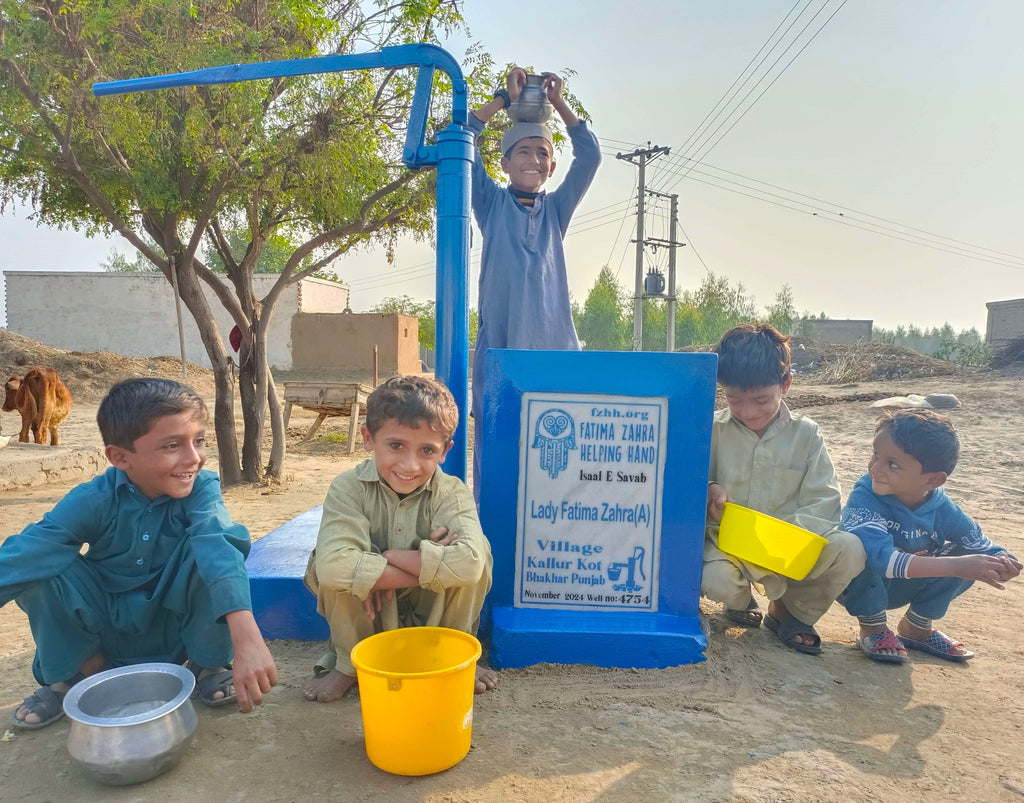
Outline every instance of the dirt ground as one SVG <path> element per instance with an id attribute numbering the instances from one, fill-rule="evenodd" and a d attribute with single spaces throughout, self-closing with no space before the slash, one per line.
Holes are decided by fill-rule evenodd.
<path id="1" fill-rule="evenodd" d="M 328 706 L 306 702 L 299 693 L 322 644 L 271 641 L 281 680 L 261 708 L 250 715 L 198 706 L 199 728 L 190 752 L 176 769 L 146 784 L 116 790 L 86 780 L 67 754 L 67 721 L 38 732 L 9 732 L 0 739 L 0 799 L 7 801 L 292 801 L 302 799 L 444 803 L 480 801 L 768 801 L 1024 800 L 1024 715 L 1019 704 L 1024 680 L 1024 644 L 1017 624 L 1024 620 L 1024 579 L 1002 591 L 976 586 L 954 605 L 941 627 L 979 653 L 967 666 L 914 654 L 903 667 L 869 663 L 854 645 L 855 621 L 836 605 L 820 623 L 825 654 L 812 658 L 785 649 L 766 630 L 746 631 L 728 625 L 715 604 L 702 605 L 711 634 L 706 662 L 659 671 L 551 665 L 501 671 L 498 690 L 476 698 L 472 751 L 454 769 L 421 779 L 392 776 L 373 768 L 364 754 L 358 696 Z M 1024 555 L 1024 499 L 1019 488 L 1024 461 L 1024 379 L 987 372 L 959 372 L 954 375 L 826 385 L 800 373 L 789 398 L 822 426 L 845 492 L 866 469 L 874 418 L 867 408 L 871 399 L 911 393 L 954 392 L 964 405 L 952 413 L 961 435 L 964 453 L 947 489 L 997 543 Z M 311 419 L 296 411 L 289 429 L 285 480 L 276 488 L 234 488 L 225 493 L 228 508 L 257 538 L 321 501 L 331 477 L 355 462 L 346 455 L 342 419 L 330 419 L 313 442 L 299 443 Z M 35 687 L 31 677 L 32 640 L 25 615 L 13 604 L 0 609 L 0 708 L 4 717 Z M 51 485 L 0 493 L 4 537 L 39 519 L 69 488 Z M 75 406 L 61 436 L 68 445 L 97 444 L 94 397 Z M 16 429 L 13 415 L 2 414 L 5 433 Z"/>

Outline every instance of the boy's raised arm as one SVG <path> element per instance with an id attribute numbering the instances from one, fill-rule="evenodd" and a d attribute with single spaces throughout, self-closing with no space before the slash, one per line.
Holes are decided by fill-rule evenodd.
<path id="1" fill-rule="evenodd" d="M 522 68 L 517 67 L 510 70 L 506 78 L 505 92 L 508 96 L 509 102 L 516 100 L 526 83 L 526 71 Z M 472 112 L 482 123 L 486 124 L 500 111 L 506 108 L 505 98 L 501 94 L 498 94 L 487 103 Z"/>
<path id="2" fill-rule="evenodd" d="M 540 74 L 545 78 L 544 86 L 548 99 L 567 127 L 573 127 L 579 124 L 580 120 L 566 102 L 563 95 L 564 87 L 564 79 L 552 72 L 544 72 Z M 525 83 L 525 73 L 523 77 Z"/>

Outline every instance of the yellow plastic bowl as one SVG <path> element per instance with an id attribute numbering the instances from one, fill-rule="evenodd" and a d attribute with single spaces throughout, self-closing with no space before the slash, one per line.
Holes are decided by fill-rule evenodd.
<path id="1" fill-rule="evenodd" d="M 732 503 L 726 503 L 720 525 L 718 545 L 723 552 L 747 562 L 792 579 L 802 580 L 814 566 L 827 542 L 825 538 L 789 523 L 748 508 Z"/>

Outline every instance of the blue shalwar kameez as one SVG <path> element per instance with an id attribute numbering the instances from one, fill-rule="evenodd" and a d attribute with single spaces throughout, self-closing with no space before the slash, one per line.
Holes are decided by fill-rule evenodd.
<path id="1" fill-rule="evenodd" d="M 479 319 L 472 373 L 472 412 L 474 420 L 473 492 L 478 502 L 480 494 L 480 467 L 484 380 L 484 354 L 488 348 L 552 350 L 580 350 L 580 345 L 572 319 L 563 240 L 574 211 L 593 179 L 601 159 L 599 143 L 584 121 L 566 129 L 573 148 L 573 161 L 558 189 L 538 195 L 531 210 L 518 203 L 509 188 L 499 185 L 488 176 L 477 147 L 472 172 L 472 209 L 483 238 L 478 300 Z M 468 126 L 478 136 L 483 130 L 484 124 L 471 113 Z"/>
<path id="2" fill-rule="evenodd" d="M 39 684 L 62 682 L 74 676 L 88 657 L 101 653 L 109 666 L 152 661 L 181 662 L 186 656 L 199 666 L 224 666 L 232 659 L 232 644 L 224 616 L 235 610 L 252 610 L 244 560 L 252 544 L 245 526 L 232 522 L 224 505 L 217 476 L 208 470 L 199 472 L 188 497 L 148 499 L 121 470 L 111 467 L 103 474 L 71 490 L 43 519 L 0 544 L 0 606 L 12 600 L 26 611 L 37 648 L 32 670 Z"/>

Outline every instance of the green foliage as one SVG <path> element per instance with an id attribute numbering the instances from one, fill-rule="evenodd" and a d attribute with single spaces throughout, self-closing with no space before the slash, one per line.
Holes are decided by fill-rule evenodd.
<path id="1" fill-rule="evenodd" d="M 922 329 L 914 324 L 897 326 L 893 331 L 880 327 L 874 327 L 872 334 L 874 340 L 909 348 L 919 352 L 968 366 L 986 366 L 992 358 L 991 346 L 985 342 L 976 328 L 956 332 L 948 322 L 941 327 Z"/>
<path id="2" fill-rule="evenodd" d="M 798 315 L 795 305 L 792 289 L 789 284 L 784 284 L 775 297 L 774 303 L 767 308 L 767 322 L 784 334 L 792 334 L 794 330 L 794 325 L 798 319 Z"/>
<path id="3" fill-rule="evenodd" d="M 256 480 L 269 373 L 261 340 L 283 286 L 318 271 L 349 250 L 371 242 L 390 247 L 402 233 L 426 239 L 433 234 L 435 171 L 411 172 L 400 163 L 417 69 L 355 71 L 93 97 L 93 83 L 224 65 L 371 52 L 385 46 L 439 40 L 463 25 L 457 0 L 420 0 L 395 4 L 305 0 L 177 2 L 173 0 L 0 0 L 0 211 L 15 201 L 30 205 L 37 223 L 95 233 L 116 232 L 168 276 L 173 256 L 183 299 L 198 324 L 215 370 L 220 371 L 216 418 L 222 471 L 234 460 L 234 433 L 222 343 L 198 281 L 205 280 L 245 333 L 243 358 L 257 342 L 256 359 L 241 359 L 239 378 L 250 454 L 242 457 L 248 479 Z M 472 104 L 489 98 L 495 81 L 490 57 L 476 46 L 465 57 Z M 440 74 L 435 79 L 429 132 L 446 125 L 451 104 L 450 81 Z M 264 299 L 254 296 L 251 276 L 285 259 L 280 279 Z M 218 279 L 198 257 L 215 252 L 228 280 Z M 283 458 L 283 442 L 277 433 L 273 447 Z M 111 258 L 114 267 L 132 263 Z"/>
<path id="4" fill-rule="evenodd" d="M 739 323 L 757 319 L 756 307 L 741 283 L 733 286 L 726 277 L 708 273 L 697 290 L 681 292 L 676 305 L 675 342 L 677 347 L 713 343 L 727 330 Z M 574 323 L 586 350 L 630 350 L 632 346 L 633 318 L 631 294 L 618 283 L 613 272 L 606 266 L 601 269 L 582 308 L 573 307 Z M 645 299 L 643 311 L 643 349 L 654 351 L 665 350 L 667 330 L 667 302 L 659 299 Z M 775 303 L 786 302 L 785 293 L 780 293 Z"/>
<path id="5" fill-rule="evenodd" d="M 288 235 L 275 233 L 267 237 L 254 264 L 254 274 L 272 274 L 281 273 L 298 246 Z M 226 244 L 235 263 L 242 263 L 245 259 L 246 251 L 250 246 L 249 231 L 238 228 L 232 228 L 225 233 Z M 216 273 L 226 273 L 226 267 L 220 253 L 213 246 L 207 246 L 204 255 L 205 263 Z M 307 257 L 299 266 L 300 270 L 309 265 L 311 258 Z"/>
<path id="6" fill-rule="evenodd" d="M 586 350 L 606 350 L 615 351 L 631 349 L 631 318 L 626 291 L 617 283 L 615 276 L 608 266 L 603 266 L 580 311 L 578 305 L 574 311 L 574 321 L 578 335 Z"/>
<path id="7" fill-rule="evenodd" d="M 751 321 L 757 318 L 756 305 L 740 282 L 734 287 L 725 276 L 720 276 L 709 271 L 696 291 L 683 291 L 677 304 L 677 346 L 714 343 L 728 330 L 739 323 Z"/>

